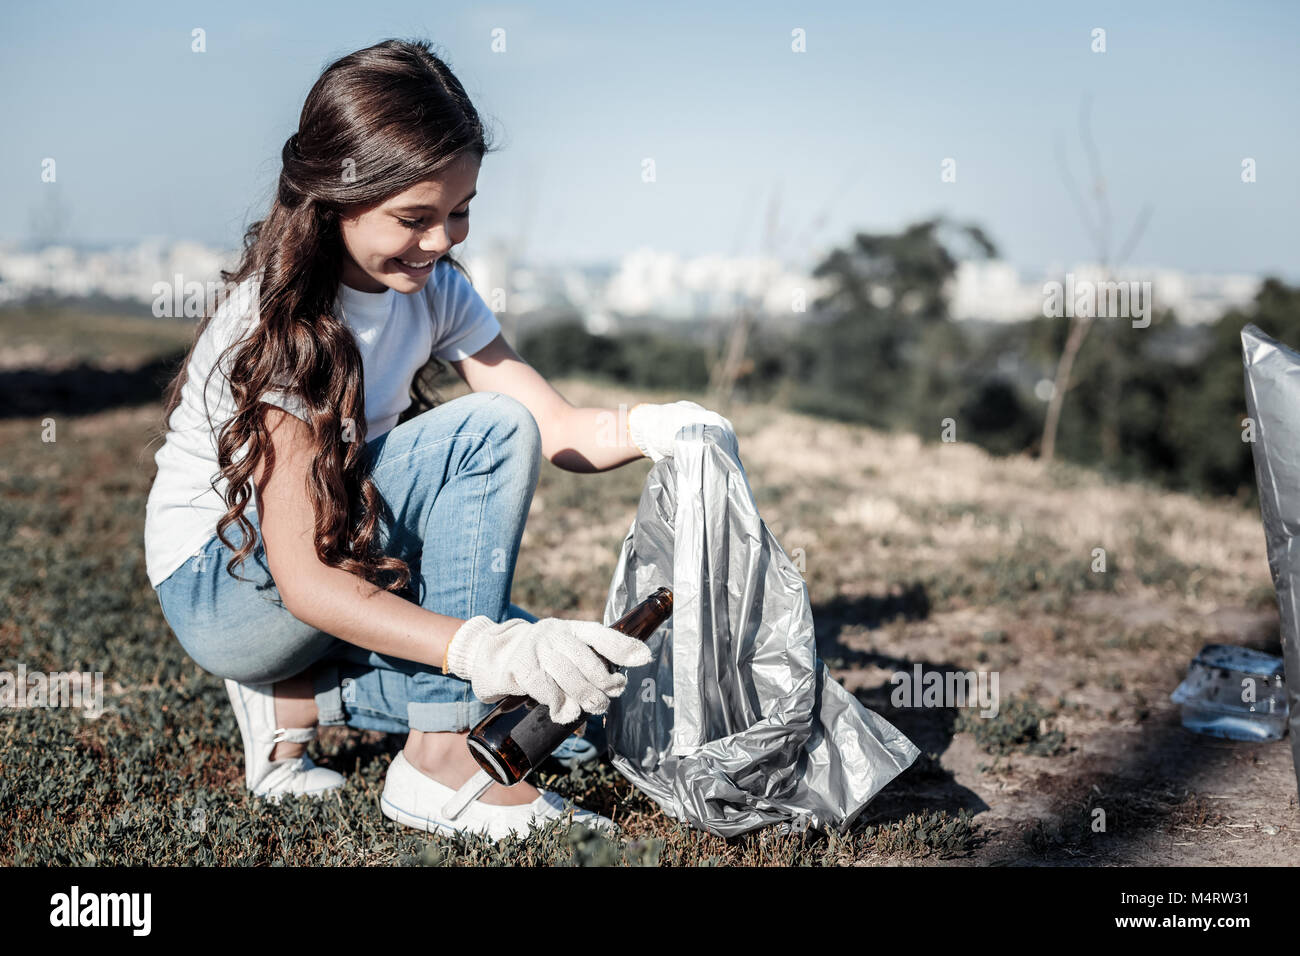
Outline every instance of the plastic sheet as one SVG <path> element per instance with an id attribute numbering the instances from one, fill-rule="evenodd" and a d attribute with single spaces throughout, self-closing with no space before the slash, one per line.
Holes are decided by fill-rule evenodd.
<path id="1" fill-rule="evenodd" d="M 1242 339 L 1247 415 L 1253 420 L 1255 433 L 1252 448 L 1271 575 L 1279 604 L 1289 728 L 1293 761 L 1300 790 L 1300 675 L 1300 608 L 1296 607 L 1300 589 L 1300 477 L 1300 354 L 1269 336 L 1252 323 L 1242 328 Z"/>
<path id="2" fill-rule="evenodd" d="M 657 463 L 650 472 L 614 572 L 603 618 L 608 625 L 661 585 L 674 589 L 673 617 L 648 642 L 654 657 L 648 665 L 627 669 L 628 686 L 607 710 L 606 725 L 613 765 L 669 816 L 725 838 L 772 824 L 782 831 L 809 829 L 847 830 L 874 796 L 918 757 L 920 751 L 893 725 L 864 706 L 833 679 L 818 656 L 806 583 L 759 515 L 731 432 L 718 426 L 695 424 L 678 431 L 674 455 Z"/>

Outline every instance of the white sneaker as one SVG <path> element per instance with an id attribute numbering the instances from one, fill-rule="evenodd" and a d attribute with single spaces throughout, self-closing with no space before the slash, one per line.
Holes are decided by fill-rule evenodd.
<path id="1" fill-rule="evenodd" d="M 224 683 L 232 703 L 244 746 L 246 785 L 253 795 L 278 804 L 285 794 L 320 796 L 343 785 L 344 777 L 331 769 L 316 766 L 308 755 L 272 761 L 270 757 L 278 741 L 308 742 L 316 737 L 316 728 L 290 729 L 276 728 L 273 683 L 245 684 L 227 678 Z"/>
<path id="2" fill-rule="evenodd" d="M 550 819 L 568 819 L 571 824 L 582 824 L 610 835 L 618 832 L 618 826 L 605 816 L 580 808 L 551 791 L 539 789 L 539 797 L 530 804 L 511 806 L 490 805 L 474 800 L 453 818 L 443 809 L 458 792 L 417 770 L 400 751 L 389 766 L 380 800 L 382 812 L 389 819 L 420 830 L 450 834 L 461 832 L 482 834 L 493 840 L 501 840 L 511 835 L 528 837 L 531 823 L 543 827 Z"/>

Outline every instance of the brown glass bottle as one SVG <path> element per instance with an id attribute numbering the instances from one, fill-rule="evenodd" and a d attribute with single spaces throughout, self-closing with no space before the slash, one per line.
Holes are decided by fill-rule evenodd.
<path id="1" fill-rule="evenodd" d="M 526 696 L 516 695 L 505 698 L 473 728 L 468 737 L 469 750 L 481 768 L 497 782 L 509 786 L 521 781 L 587 719 L 586 713 L 568 724 L 558 724 L 551 720 L 549 707 Z M 661 587 L 609 627 L 645 642 L 672 614 L 672 593 L 671 588 Z M 609 661 L 601 657 L 607 667 L 613 668 Z"/>

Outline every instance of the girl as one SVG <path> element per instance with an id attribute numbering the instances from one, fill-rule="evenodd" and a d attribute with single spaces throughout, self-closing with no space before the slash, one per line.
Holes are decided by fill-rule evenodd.
<path id="1" fill-rule="evenodd" d="M 465 743 L 466 732 L 505 695 L 526 694 L 547 704 L 560 722 L 603 712 L 626 685 L 625 674 L 610 674 L 596 654 L 622 667 L 649 662 L 645 645 L 597 622 L 536 618 L 509 601 L 518 548 L 539 472 L 539 455 L 569 471 L 591 473 L 670 454 L 677 429 L 697 421 L 732 428 L 726 419 L 691 402 L 634 406 L 625 437 L 612 442 L 602 426 L 616 410 L 573 407 L 507 345 L 495 317 L 449 254 L 468 237 L 468 206 L 487 145 L 479 118 L 462 86 L 426 43 L 389 40 L 342 58 L 325 69 L 305 100 L 297 130 L 285 143 L 276 198 L 267 217 L 247 230 L 239 267 L 221 276 L 236 292 L 200 323 L 187 361 L 167 391 L 167 429 L 147 507 L 145 541 L 148 572 L 169 625 L 196 664 L 225 680 L 243 740 L 247 787 L 256 795 L 321 794 L 341 786 L 344 778 L 304 754 L 319 722 L 409 734 L 388 771 L 380 807 L 390 819 L 428 831 L 470 830 L 498 838 L 558 816 L 608 828 L 611 822 L 525 783 L 493 786 L 452 820 L 441 808 L 477 769 Z M 412 381 L 431 356 L 448 361 L 473 392 L 397 423 L 411 401 Z"/>

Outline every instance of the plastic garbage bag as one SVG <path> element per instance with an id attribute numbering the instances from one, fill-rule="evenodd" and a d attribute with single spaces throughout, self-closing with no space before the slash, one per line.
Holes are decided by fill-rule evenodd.
<path id="1" fill-rule="evenodd" d="M 918 757 L 919 749 L 892 724 L 868 709 L 834 680 L 818 656 L 806 583 L 760 517 L 731 432 L 716 425 L 693 424 L 678 431 L 674 454 L 652 467 L 614 572 L 604 614 L 607 626 L 658 587 L 669 586 L 674 592 L 673 616 L 650 638 L 651 663 L 627 669 L 628 685 L 606 712 L 606 727 L 613 765 L 668 815 L 725 838 L 771 824 L 783 831 L 811 829 L 847 830 L 870 800 Z"/>
<path id="2" fill-rule="evenodd" d="M 1241 331 L 1247 414 L 1254 424 L 1253 455 L 1270 569 L 1280 611 L 1280 626 L 1285 673 L 1285 689 L 1293 762 L 1300 791 L 1300 658 L 1300 543 L 1300 530 L 1300 353 L 1272 338 L 1251 323 Z"/>

